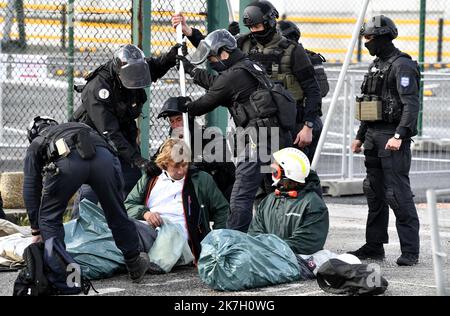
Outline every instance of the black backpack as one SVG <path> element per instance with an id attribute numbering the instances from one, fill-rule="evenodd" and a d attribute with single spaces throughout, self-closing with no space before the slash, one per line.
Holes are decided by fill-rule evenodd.
<path id="1" fill-rule="evenodd" d="M 327 61 L 326 60 L 324 56 L 319 53 L 318 53 L 305 49 L 306 52 L 314 68 L 317 81 L 319 85 L 321 92 L 321 94 L 322 98 L 326 97 L 329 92 L 330 88 L 327 76 L 325 72 L 324 66 L 323 63 Z"/>
<path id="2" fill-rule="evenodd" d="M 326 292 L 334 294 L 356 296 L 363 296 L 382 295 L 388 288 L 388 281 L 379 274 L 381 273 L 369 265 L 365 264 L 350 264 L 338 259 L 330 259 L 321 266 L 317 274 L 317 281 L 320 288 Z"/>
<path id="3" fill-rule="evenodd" d="M 37 296 L 50 295 L 51 293 L 49 284 L 44 272 L 44 246 L 43 242 L 38 244 L 32 244 L 25 249 L 23 257 L 26 267 L 21 270 L 15 282 L 14 287 L 13 296 Z"/>
<path id="4" fill-rule="evenodd" d="M 275 83 L 267 76 L 262 67 L 255 63 L 251 62 L 246 62 L 243 66 L 237 67 L 245 70 L 255 78 L 259 83 L 259 88 L 250 97 L 250 104 L 252 107 L 253 112 L 257 113 L 259 118 L 266 118 L 275 115 L 278 119 L 280 127 L 289 131 L 294 131 L 296 127 L 297 109 L 297 104 L 290 92 L 283 87 L 283 85 Z"/>
<path id="5" fill-rule="evenodd" d="M 81 293 L 88 294 L 92 284 L 87 280 L 83 278 L 80 267 L 67 252 L 62 242 L 55 238 L 51 238 L 44 243 L 32 244 L 24 250 L 24 254 L 25 268 L 21 270 L 15 282 L 14 287 L 13 296 L 37 296 L 60 295 L 76 295 Z"/>

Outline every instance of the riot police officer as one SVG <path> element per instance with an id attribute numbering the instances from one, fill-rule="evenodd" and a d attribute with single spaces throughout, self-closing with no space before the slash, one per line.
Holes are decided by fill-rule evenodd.
<path id="1" fill-rule="evenodd" d="M 120 163 L 113 149 L 104 138 L 87 125 L 79 123 L 67 123 L 59 125 L 54 119 L 47 117 L 36 117 L 30 124 L 28 131 L 28 138 L 31 144 L 27 150 L 24 165 L 24 183 L 23 190 L 25 204 L 30 221 L 34 242 L 45 241 L 53 237 L 59 239 L 64 245 L 64 236 L 63 217 L 69 201 L 82 184 L 89 184 L 98 196 L 102 205 L 108 223 L 117 246 L 122 252 L 132 280 L 136 282 L 140 281 L 148 270 L 150 265 L 148 255 L 140 251 L 139 238 L 135 226 L 128 218 L 123 201 Z"/>
<path id="2" fill-rule="evenodd" d="M 238 154 L 238 160 L 236 170 L 236 179 L 231 196 L 231 213 L 228 223 L 228 228 L 246 232 L 252 219 L 252 210 L 257 190 L 263 179 L 261 168 L 265 164 L 270 165 L 270 155 L 268 161 L 262 161 L 261 153 L 271 153 L 270 142 L 264 144 L 258 139 L 261 128 L 280 127 L 279 122 L 274 112 L 262 113 L 263 108 L 255 109 L 250 103 L 250 98 L 260 85 L 259 81 L 250 73 L 256 71 L 269 80 L 261 67 L 249 60 L 246 56 L 237 46 L 235 38 L 226 30 L 218 30 L 211 33 L 202 41 L 193 55 L 191 64 L 185 57 L 179 56 L 183 61 L 186 70 L 193 78 L 195 83 L 207 89 L 207 93 L 199 99 L 187 104 L 188 114 L 195 116 L 200 116 L 212 111 L 219 106 L 226 106 L 231 114 L 237 127 L 246 128 L 250 131 L 246 135 L 238 135 L 238 139 L 242 139 L 247 136 L 248 140 Z M 283 147 L 291 143 L 291 134 L 280 128 L 280 146 Z M 198 65 L 202 63 L 208 59 L 210 67 L 219 73 L 219 75 L 211 75 L 205 70 L 197 68 L 192 64 Z"/>
<path id="3" fill-rule="evenodd" d="M 411 164 L 411 138 L 417 134 L 417 124 L 419 109 L 419 96 L 420 74 L 417 63 L 408 55 L 397 49 L 392 42 L 398 35 L 397 27 L 390 18 L 382 15 L 374 17 L 362 27 L 361 34 L 366 40 L 365 45 L 371 55 L 377 57 L 371 65 L 362 85 L 362 97 L 357 97 L 357 111 L 361 124 L 355 141 L 352 146 L 353 152 L 361 152 L 364 143 L 365 164 L 367 171 L 367 176 L 364 182 L 364 191 L 368 201 L 369 211 L 366 230 L 366 245 L 351 253 L 362 259 L 383 259 L 385 254 L 383 244 L 388 243 L 389 206 L 393 209 L 396 219 L 396 224 L 401 246 L 401 257 L 396 261 L 399 266 L 410 266 L 418 263 L 420 245 L 419 234 L 419 221 L 410 185 L 409 173 Z"/>
<path id="4" fill-rule="evenodd" d="M 212 176 L 218 187 L 229 203 L 232 190 L 235 180 L 235 166 L 233 162 L 227 160 L 231 155 L 225 138 L 216 134 L 213 139 L 204 139 L 205 127 L 198 124 L 193 116 L 189 116 L 189 126 L 191 137 L 191 144 L 193 164 L 198 169 L 208 173 Z M 175 138 L 183 138 L 184 130 L 183 113 L 185 113 L 186 103 L 190 101 L 190 98 L 182 97 L 170 97 L 164 104 L 157 118 L 162 118 L 168 120 L 170 127 L 170 137 Z M 201 152 L 196 152 L 197 147 L 195 142 L 201 142 Z"/>
<path id="5" fill-rule="evenodd" d="M 169 69 L 175 66 L 177 52 L 179 45 L 174 46 L 169 53 L 159 58 L 146 58 L 143 52 L 137 47 L 133 45 L 124 45 L 116 52 L 113 59 L 100 67 L 87 76 L 87 83 L 82 92 L 82 104 L 73 116 L 73 121 L 85 123 L 110 139 L 114 144 L 118 152 L 125 184 L 124 189 L 124 199 L 141 177 L 141 170 L 145 171 L 151 176 L 158 175 L 161 171 L 154 163 L 142 157 L 137 143 L 138 129 L 135 120 L 141 115 L 143 106 L 147 99 L 144 88 L 149 87 L 151 83 L 164 76 Z M 81 189 L 80 200 L 85 197 L 96 203 L 97 199 L 90 189 L 85 186 Z"/>
<path id="6" fill-rule="evenodd" d="M 322 114 L 321 107 L 321 91 L 315 76 L 315 71 L 303 47 L 300 43 L 289 40 L 283 37 L 277 27 L 277 20 L 279 14 L 275 7 L 268 1 L 254 1 L 245 8 L 243 15 L 243 23 L 249 28 L 251 32 L 238 38 L 238 46 L 250 59 L 263 65 L 272 80 L 283 84 L 292 94 L 298 102 L 297 130 L 294 136 L 294 144 L 304 151 L 312 162 L 323 126 L 321 119 Z M 173 16 L 171 25 L 176 26 L 181 23 L 183 32 L 196 47 L 204 37 L 199 30 L 188 26 L 184 17 L 178 14 Z"/>

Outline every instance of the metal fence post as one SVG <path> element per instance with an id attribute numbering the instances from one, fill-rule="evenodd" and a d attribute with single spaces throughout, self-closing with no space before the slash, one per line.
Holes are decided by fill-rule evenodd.
<path id="1" fill-rule="evenodd" d="M 68 86 L 67 109 L 67 120 L 72 116 L 74 108 L 74 49 L 74 27 L 75 17 L 74 4 L 75 0 L 69 0 L 68 3 L 68 54 L 67 77 Z"/>
<path id="2" fill-rule="evenodd" d="M 218 29 L 228 29 L 229 22 L 229 13 L 227 3 L 227 1 L 220 1 L 208 0 L 207 4 L 208 8 L 207 24 L 208 26 L 208 33 Z M 207 115 L 207 123 L 208 127 L 219 127 L 225 136 L 228 124 L 228 111 L 225 107 L 220 107 Z"/>
<path id="3" fill-rule="evenodd" d="M 64 4 L 60 6 L 61 22 L 61 49 L 63 52 L 66 48 L 66 44 L 67 26 L 67 6 L 68 5 Z"/>
<path id="4" fill-rule="evenodd" d="M 339 77 L 338 82 L 333 95 L 329 110 L 328 111 L 324 126 L 317 148 L 313 161 L 312 166 L 311 165 L 312 170 L 317 170 L 318 165 L 319 161 L 325 142 L 331 123 L 336 106 L 338 101 L 341 88 L 351 61 L 351 60 L 355 46 L 360 35 L 359 34 L 361 27 L 364 23 L 364 19 L 370 0 L 364 0 L 359 15 L 358 19 L 353 31 L 352 38 L 349 44 L 347 51 L 345 60 L 341 71 Z"/>
<path id="5" fill-rule="evenodd" d="M 347 173 L 348 169 L 348 164 L 347 149 L 348 143 L 347 145 L 348 125 L 348 118 L 349 96 L 349 87 L 348 76 L 345 80 L 344 85 L 344 98 L 343 121 L 343 125 L 342 136 L 343 140 L 342 155 L 342 164 L 341 169 L 342 179 L 346 179 L 348 175 Z"/>
<path id="6" fill-rule="evenodd" d="M 151 52 L 151 1 L 141 0 L 133 0 L 133 43 L 141 48 L 144 52 L 146 56 L 150 56 Z M 149 100 L 144 104 L 141 117 L 139 120 L 141 155 L 147 159 L 149 156 L 149 142 L 150 120 L 149 113 L 150 115 L 150 105 L 151 91 L 149 87 L 146 91 Z"/>
<path id="7" fill-rule="evenodd" d="M 355 99 L 353 99 L 356 95 L 356 79 L 355 75 L 351 75 L 350 80 L 350 103 L 349 126 L 349 142 L 350 146 L 348 146 L 349 156 L 349 162 L 348 166 L 349 170 L 348 171 L 349 179 L 352 180 L 354 179 L 354 154 L 352 150 L 351 145 L 353 141 L 355 138 L 354 123 L 355 111 L 355 104 L 351 102 Z"/>
<path id="8" fill-rule="evenodd" d="M 444 19 L 442 18 L 440 18 L 438 23 L 439 23 L 438 33 L 438 37 L 437 56 L 437 62 L 442 62 L 443 47 L 444 31 Z"/>
<path id="9" fill-rule="evenodd" d="M 436 190 L 428 190 L 426 194 L 427 194 L 428 211 L 429 212 L 431 228 L 432 253 L 434 265 L 434 270 L 437 288 L 437 295 L 442 296 L 449 295 L 446 292 L 446 282 L 444 274 L 444 260 L 446 256 L 442 249 L 440 241 L 438 216 L 436 207 L 437 203 L 437 197 L 441 191 L 442 195 L 446 194 L 450 194 L 450 190 L 434 191 Z"/>
<path id="10" fill-rule="evenodd" d="M 423 77 L 425 57 L 425 49 L 426 15 L 426 0 L 420 0 L 420 23 L 419 46 L 419 63 L 421 72 L 421 76 L 422 80 L 420 82 L 420 107 L 418 121 L 418 136 L 423 136 L 423 114 L 424 92 L 424 88 Z"/>

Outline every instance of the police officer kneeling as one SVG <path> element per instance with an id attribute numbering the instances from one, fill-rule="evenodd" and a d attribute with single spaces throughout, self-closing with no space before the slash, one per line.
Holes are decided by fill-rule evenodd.
<path id="1" fill-rule="evenodd" d="M 365 37 L 367 47 L 371 55 L 378 57 L 371 66 L 362 86 L 363 96 L 357 98 L 357 115 L 361 123 L 359 131 L 352 147 L 353 151 L 359 153 L 364 143 L 365 164 L 367 171 L 367 177 L 364 182 L 364 191 L 367 197 L 369 209 L 366 231 L 366 244 L 358 250 L 351 253 L 362 259 L 384 259 L 383 244 L 388 243 L 389 206 L 393 209 L 396 217 L 396 225 L 400 241 L 402 256 L 396 261 L 399 266 L 410 266 L 418 263 L 420 245 L 419 234 L 419 221 L 410 185 L 409 173 L 411 165 L 411 137 L 417 135 L 417 124 L 419 109 L 419 93 L 420 73 L 417 63 L 408 55 L 397 49 L 392 42 L 398 35 L 397 28 L 392 20 L 382 15 L 374 17 L 362 28 L 361 35 Z"/>
<path id="2" fill-rule="evenodd" d="M 30 124 L 28 131 L 28 138 L 30 145 L 26 153 L 24 168 L 24 199 L 31 225 L 34 242 L 45 241 L 54 237 L 64 243 L 63 215 L 70 200 L 82 184 L 89 184 L 98 196 L 117 246 L 122 251 L 131 279 L 135 282 L 142 280 L 150 265 L 149 258 L 146 253 L 140 253 L 139 238 L 134 224 L 129 220 L 123 203 L 121 174 L 120 163 L 113 150 L 101 136 L 87 125 L 79 123 L 67 123 L 59 125 L 54 119 L 47 117 L 36 117 Z"/>

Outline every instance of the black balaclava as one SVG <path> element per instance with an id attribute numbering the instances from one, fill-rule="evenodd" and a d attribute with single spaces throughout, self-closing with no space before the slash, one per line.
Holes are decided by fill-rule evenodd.
<path id="1" fill-rule="evenodd" d="M 220 73 L 230 68 L 245 56 L 240 49 L 237 49 L 231 52 L 230 51 L 230 56 L 228 59 L 224 60 L 220 60 L 217 62 L 209 62 L 210 68 Z"/>
<path id="2" fill-rule="evenodd" d="M 277 31 L 276 27 L 267 27 L 266 25 L 264 31 L 252 32 L 252 34 L 256 40 L 256 41 L 262 45 L 266 45 L 271 42 L 277 32 Z"/>
<path id="3" fill-rule="evenodd" d="M 380 36 L 376 37 L 370 41 L 365 43 L 365 47 L 369 50 L 369 52 L 372 56 L 376 56 L 382 58 L 389 55 L 395 48 L 395 47 L 392 42 L 392 40 L 389 36 L 383 35 L 385 36 Z"/>

